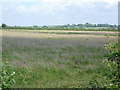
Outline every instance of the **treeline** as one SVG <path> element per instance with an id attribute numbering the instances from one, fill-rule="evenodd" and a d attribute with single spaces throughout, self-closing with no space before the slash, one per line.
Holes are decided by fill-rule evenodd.
<path id="1" fill-rule="evenodd" d="M 60 27 L 65 28 L 80 28 L 93 27 L 112 27 L 116 28 L 118 26 L 116 25 L 103 24 L 93 24 L 87 23 L 85 24 L 70 24 L 72 25 L 69 24 L 61 26 L 56 26 L 60 28 Z"/>
<path id="2" fill-rule="evenodd" d="M 93 24 L 88 23 L 84 24 L 71 24 L 63 25 L 49 26 L 37 26 L 37 25 L 22 27 L 24 26 L 9 26 L 5 24 L 2 24 L 1 27 L 3 29 L 22 29 L 37 30 L 85 30 L 92 29 L 96 30 L 94 29 L 99 30 L 117 30 L 117 25 L 102 24 Z"/>
<path id="3" fill-rule="evenodd" d="M 118 25 L 118 30 L 120 30 L 120 25 Z"/>

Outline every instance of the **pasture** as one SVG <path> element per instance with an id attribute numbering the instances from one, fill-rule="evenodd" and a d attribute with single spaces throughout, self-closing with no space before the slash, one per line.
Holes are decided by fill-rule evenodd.
<path id="1" fill-rule="evenodd" d="M 11 67 L 13 67 L 10 69 L 16 72 L 16 76 L 15 77 L 16 83 L 11 86 L 13 88 L 75 88 L 79 87 L 83 88 L 86 87 L 90 87 L 93 85 L 89 82 L 96 82 L 92 79 L 96 79 L 98 83 L 99 87 L 101 87 L 107 84 L 110 84 L 109 74 L 109 70 L 105 63 L 103 61 L 108 52 L 105 48 L 104 45 L 109 43 L 112 42 L 117 42 L 117 33 L 115 32 L 95 31 L 91 32 L 87 31 L 57 31 L 51 30 L 53 31 L 45 30 L 41 31 L 37 30 L 3 30 L 2 33 L 2 60 L 8 62 Z"/>

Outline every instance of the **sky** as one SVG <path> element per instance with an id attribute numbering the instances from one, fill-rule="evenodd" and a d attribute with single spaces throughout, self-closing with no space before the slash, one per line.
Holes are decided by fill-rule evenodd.
<path id="1" fill-rule="evenodd" d="M 0 24 L 4 23 L 10 26 L 16 26 L 14 25 L 21 26 L 28 26 L 37 25 L 41 26 L 46 25 L 58 25 L 71 24 L 90 23 L 96 24 L 101 23 L 101 24 L 105 23 L 112 24 L 118 24 L 118 1 L 120 0 L 1 0 L 0 7 Z"/>
<path id="2" fill-rule="evenodd" d="M 119 0 L 118 7 L 118 25 L 120 25 L 120 2 Z"/>

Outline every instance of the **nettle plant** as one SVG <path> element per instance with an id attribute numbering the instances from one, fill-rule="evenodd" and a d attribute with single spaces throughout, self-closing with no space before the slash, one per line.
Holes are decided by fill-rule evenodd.
<path id="1" fill-rule="evenodd" d="M 0 84 L 1 88 L 10 88 L 10 87 L 14 82 L 15 84 L 15 79 L 14 78 L 16 73 L 13 71 L 9 69 L 12 67 L 9 67 L 11 66 L 6 63 L 2 63 L 2 68 L 0 76 L 0 78 L 1 86 Z"/>
<path id="2" fill-rule="evenodd" d="M 110 70 L 110 74 L 109 78 L 111 79 L 111 83 L 108 87 L 118 88 L 120 84 L 119 75 L 120 61 L 120 47 L 119 43 L 111 43 L 104 46 L 109 50 L 110 53 L 105 60 L 105 61 L 107 64 Z"/>

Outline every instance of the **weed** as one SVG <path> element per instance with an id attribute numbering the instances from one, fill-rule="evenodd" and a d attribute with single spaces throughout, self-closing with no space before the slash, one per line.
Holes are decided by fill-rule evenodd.
<path id="1" fill-rule="evenodd" d="M 10 88 L 10 87 L 14 82 L 15 84 L 15 78 L 14 78 L 16 74 L 14 71 L 11 71 L 10 67 L 7 63 L 4 62 L 3 66 L 2 64 L 2 70 L 0 76 L 1 78 L 0 79 L 2 83 L 1 84 L 1 88 Z"/>

